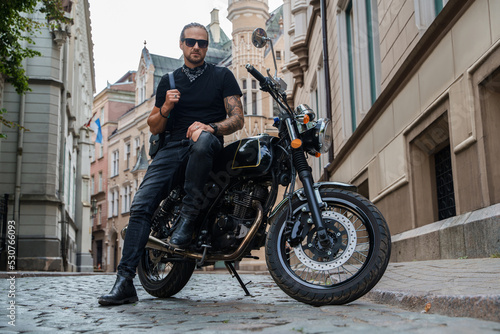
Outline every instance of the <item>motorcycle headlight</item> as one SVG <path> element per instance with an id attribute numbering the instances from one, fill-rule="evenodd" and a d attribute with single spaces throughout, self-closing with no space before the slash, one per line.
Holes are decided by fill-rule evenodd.
<path id="1" fill-rule="evenodd" d="M 319 153 L 327 153 L 331 146 L 332 142 L 332 134 L 331 123 L 329 119 L 319 119 L 315 128 L 315 135 L 318 139 L 318 143 Z"/>
<path id="2" fill-rule="evenodd" d="M 300 135 L 303 142 L 304 148 L 309 154 L 314 155 L 317 153 L 327 153 L 331 146 L 332 142 L 331 128 L 331 124 L 330 120 L 326 119 L 318 119 L 310 129 Z"/>

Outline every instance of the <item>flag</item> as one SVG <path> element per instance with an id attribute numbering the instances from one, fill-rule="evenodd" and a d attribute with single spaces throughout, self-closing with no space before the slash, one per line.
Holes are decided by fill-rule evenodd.
<path id="1" fill-rule="evenodd" d="M 85 127 L 89 127 L 91 126 L 91 122 L 94 116 L 96 115 L 97 111 L 93 113 L 91 117 L 84 125 Z"/>
<path id="2" fill-rule="evenodd" d="M 95 142 L 98 143 L 102 143 L 102 134 L 100 122 L 100 121 L 99 117 L 95 122 L 92 122 L 89 126 L 92 130 L 92 131 L 96 133 L 96 137 Z"/>

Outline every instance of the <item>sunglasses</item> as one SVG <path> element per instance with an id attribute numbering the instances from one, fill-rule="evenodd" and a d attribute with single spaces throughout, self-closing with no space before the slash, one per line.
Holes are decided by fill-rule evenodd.
<path id="1" fill-rule="evenodd" d="M 209 43 L 208 40 L 202 40 L 190 38 L 185 38 L 181 40 L 189 47 L 194 47 L 198 42 L 198 47 L 201 48 L 207 48 Z"/>

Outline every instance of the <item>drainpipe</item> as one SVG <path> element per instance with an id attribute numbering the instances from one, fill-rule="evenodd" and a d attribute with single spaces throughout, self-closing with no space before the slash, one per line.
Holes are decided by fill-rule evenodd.
<path id="1" fill-rule="evenodd" d="M 323 48 L 323 60 L 325 77 L 326 95 L 326 106 L 327 118 L 333 121 L 332 117 L 331 102 L 331 92 L 329 70 L 329 63 L 328 44 L 327 23 L 326 0 L 320 0 L 320 11 L 322 26 Z M 334 147 L 333 142 L 329 151 L 328 156 L 329 156 L 327 165 L 333 161 L 334 157 Z M 324 171 L 324 175 L 327 181 L 329 177 L 326 165 Z"/>
<path id="2" fill-rule="evenodd" d="M 18 124 L 21 126 L 18 130 L 17 150 L 16 163 L 16 172 L 15 185 L 13 218 L 17 225 L 20 223 L 20 203 L 21 189 L 22 159 L 23 151 L 24 133 L 25 117 L 26 97 L 26 93 L 21 95 L 19 110 L 19 115 Z M 27 60 L 28 59 L 24 58 L 22 67 L 25 69 L 27 68 Z M 16 229 L 16 232 L 19 231 L 19 225 Z M 19 245 L 17 241 L 16 246 Z M 22 47 L 26 47 L 26 42 L 25 45 Z"/>
<path id="3" fill-rule="evenodd" d="M 60 151 L 60 158 L 62 162 L 59 165 L 59 193 L 61 217 L 61 255 L 63 263 L 63 270 L 67 272 L 67 236 L 68 224 L 66 220 L 66 212 L 64 196 L 65 192 L 64 185 L 65 177 L 65 166 L 66 162 L 65 158 L 66 144 L 65 135 L 67 126 L 64 121 L 66 117 L 67 93 L 67 58 L 68 49 L 66 41 L 62 46 L 63 48 L 62 56 L 63 66 L 62 80 L 63 84 L 60 112 L 61 125 L 60 132 L 60 143 L 59 147 Z"/>

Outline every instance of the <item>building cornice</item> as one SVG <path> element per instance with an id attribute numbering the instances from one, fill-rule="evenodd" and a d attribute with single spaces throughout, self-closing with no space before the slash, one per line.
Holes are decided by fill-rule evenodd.
<path id="1" fill-rule="evenodd" d="M 304 73 L 308 70 L 309 56 L 309 51 L 310 43 L 317 18 L 320 17 L 320 4 L 319 0 L 311 0 L 309 5 L 313 8 L 310 21 L 308 25 L 305 38 L 299 40 L 295 42 L 291 45 L 290 49 L 297 57 L 299 61 L 295 60 L 285 66 L 293 73 L 294 79 L 300 80 L 294 86 L 292 95 L 295 95 L 297 88 L 302 87 L 303 83 L 303 77 Z"/>

